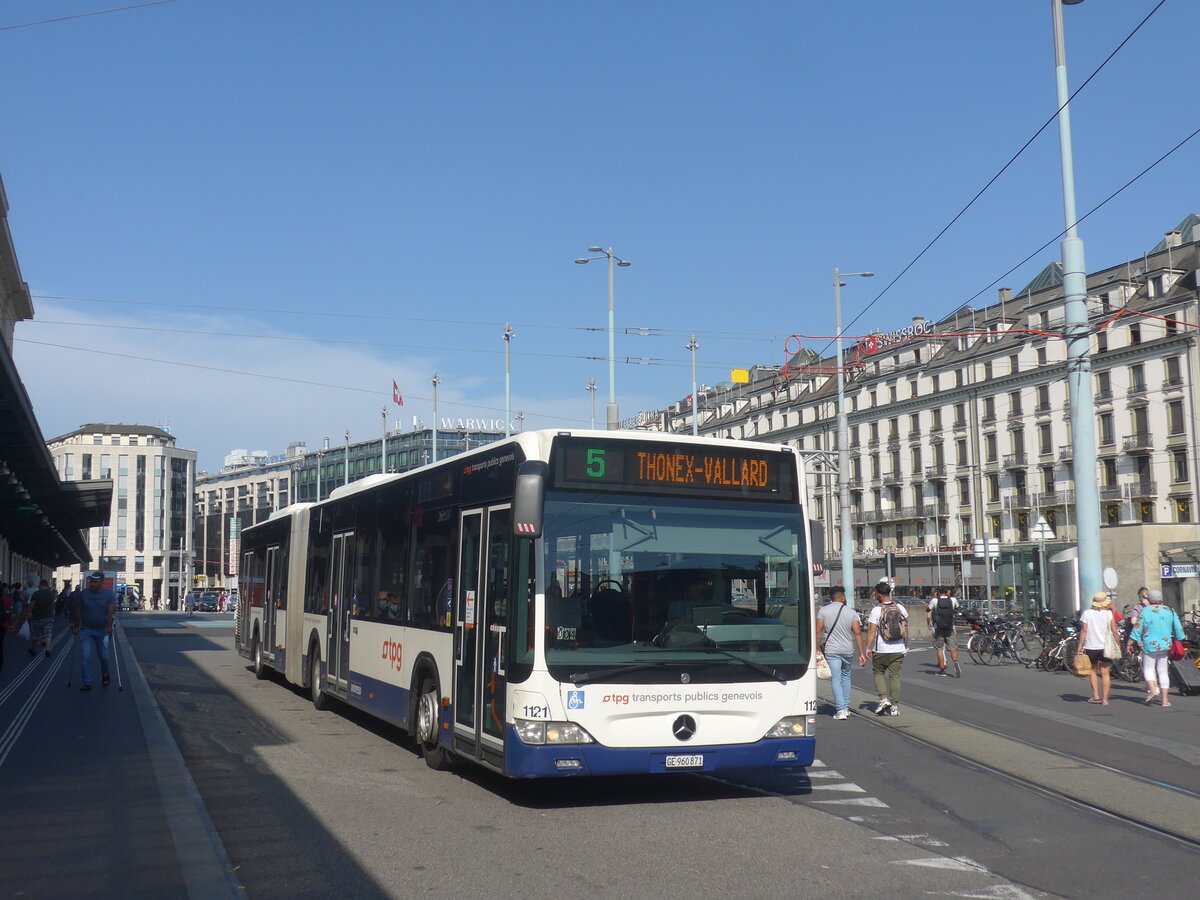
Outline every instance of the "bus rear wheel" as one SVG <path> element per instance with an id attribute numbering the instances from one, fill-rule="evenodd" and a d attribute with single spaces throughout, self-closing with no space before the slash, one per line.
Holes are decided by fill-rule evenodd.
<path id="1" fill-rule="evenodd" d="M 328 710 L 331 705 L 330 696 L 321 688 L 321 659 L 318 651 L 314 648 L 310 656 L 309 675 L 311 700 L 314 708 L 320 711 Z"/>
<path id="2" fill-rule="evenodd" d="M 418 693 L 414 732 L 414 736 L 425 761 L 430 768 L 437 770 L 444 770 L 450 768 L 450 754 L 440 742 L 439 726 L 440 716 L 440 691 L 436 682 L 432 677 L 424 676 L 421 681 Z"/>
<path id="3" fill-rule="evenodd" d="M 266 678 L 268 673 L 267 669 L 263 656 L 262 644 L 257 632 L 253 638 L 251 655 L 254 674 L 256 678 L 261 680 Z"/>

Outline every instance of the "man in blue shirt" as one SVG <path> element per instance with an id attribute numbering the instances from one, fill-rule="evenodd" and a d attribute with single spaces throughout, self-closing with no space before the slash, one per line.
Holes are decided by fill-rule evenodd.
<path id="1" fill-rule="evenodd" d="M 116 601 L 113 591 L 104 587 L 103 574 L 97 571 L 87 575 L 85 588 L 80 592 L 73 612 L 74 618 L 73 632 L 81 641 L 81 672 L 82 678 L 81 691 L 92 691 L 91 659 L 94 649 L 100 659 L 103 686 L 110 685 L 109 665 L 109 636 L 112 632 Z"/>

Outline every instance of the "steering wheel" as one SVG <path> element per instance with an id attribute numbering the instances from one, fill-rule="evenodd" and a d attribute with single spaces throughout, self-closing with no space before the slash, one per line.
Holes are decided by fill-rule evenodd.
<path id="1" fill-rule="evenodd" d="M 753 617 L 745 610 L 737 609 L 723 611 L 722 619 L 723 623 L 735 624 L 747 622 Z"/>

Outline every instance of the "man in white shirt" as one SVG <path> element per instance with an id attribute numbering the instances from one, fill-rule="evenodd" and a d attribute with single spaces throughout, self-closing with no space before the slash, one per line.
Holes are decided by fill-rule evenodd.
<path id="1" fill-rule="evenodd" d="M 868 621 L 867 654 L 871 659 L 876 690 L 880 699 L 875 711 L 876 715 L 898 716 L 902 666 L 907 650 L 907 610 L 892 599 L 890 585 L 884 581 L 876 585 L 877 604 L 871 611 Z"/>
<path id="2" fill-rule="evenodd" d="M 937 589 L 927 608 L 927 621 L 930 627 L 937 658 L 938 670 L 935 674 L 941 676 L 948 676 L 946 654 L 948 650 L 955 677 L 961 677 L 961 668 L 959 664 L 955 633 L 954 616 L 959 605 L 957 599 L 952 597 L 948 588 L 944 587 Z"/>

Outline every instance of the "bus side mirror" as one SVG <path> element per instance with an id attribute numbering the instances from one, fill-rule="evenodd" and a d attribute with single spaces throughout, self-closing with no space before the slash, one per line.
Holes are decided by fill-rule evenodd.
<path id="1" fill-rule="evenodd" d="M 535 539 L 542 536 L 545 490 L 545 482 L 550 467 L 544 461 L 528 460 L 519 465 L 516 480 L 513 508 L 513 528 L 515 537 Z"/>
<path id="2" fill-rule="evenodd" d="M 818 574 L 824 570 L 825 548 L 825 528 L 822 522 L 815 520 L 809 520 L 810 535 L 811 563 L 814 574 Z"/>

